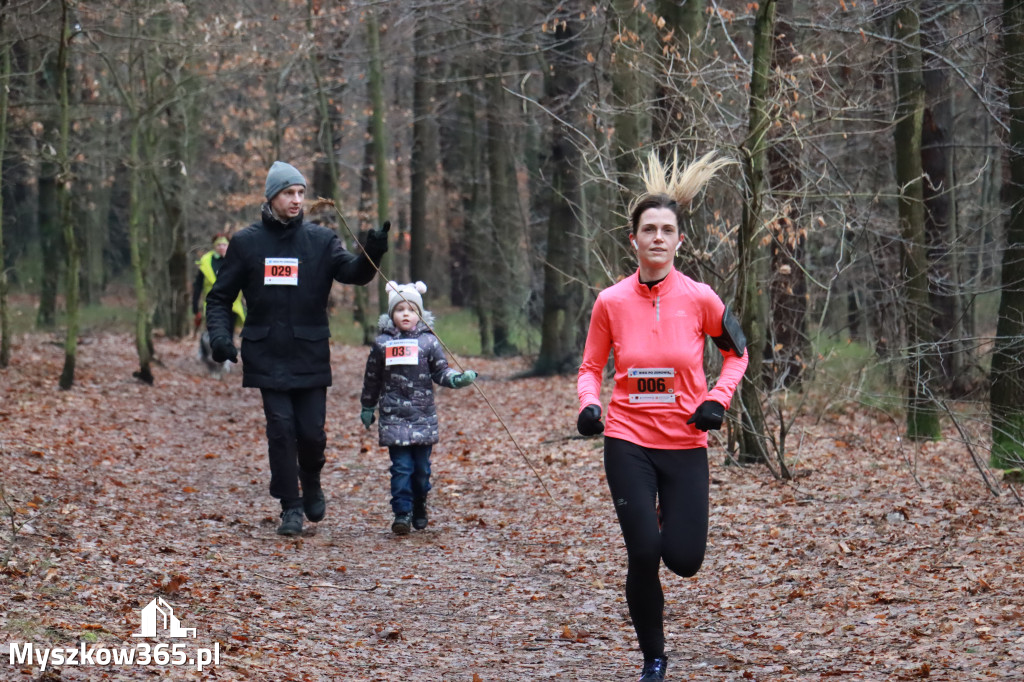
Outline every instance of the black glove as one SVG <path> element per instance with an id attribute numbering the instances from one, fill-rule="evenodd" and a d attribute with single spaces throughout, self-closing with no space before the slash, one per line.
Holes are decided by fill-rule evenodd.
<path id="1" fill-rule="evenodd" d="M 391 225 L 390 221 L 385 221 L 380 228 L 372 228 L 367 234 L 365 244 L 365 248 L 368 256 L 374 261 L 378 261 L 388 251 L 387 235 Z"/>
<path id="2" fill-rule="evenodd" d="M 716 401 L 712 400 L 705 400 L 696 410 L 689 420 L 685 423 L 694 425 L 698 430 L 702 431 L 717 430 L 721 428 L 723 422 L 725 411 L 725 407 Z"/>
<path id="3" fill-rule="evenodd" d="M 601 406 L 596 404 L 592 404 L 587 406 L 578 414 L 577 427 L 579 433 L 584 436 L 592 436 L 597 435 L 603 432 L 604 426 L 601 420 Z"/>
<path id="4" fill-rule="evenodd" d="M 217 337 L 210 340 L 212 359 L 216 362 L 222 362 L 229 360 L 233 363 L 237 363 L 238 351 L 230 339 L 223 337 Z"/>

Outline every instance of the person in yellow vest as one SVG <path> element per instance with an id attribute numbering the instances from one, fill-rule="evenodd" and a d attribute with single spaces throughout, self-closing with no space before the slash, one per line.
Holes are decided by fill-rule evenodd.
<path id="1" fill-rule="evenodd" d="M 223 232 L 213 236 L 213 249 L 204 254 L 196 263 L 198 270 L 193 286 L 192 305 L 195 329 L 205 329 L 204 321 L 207 295 L 212 288 L 224 259 L 229 243 L 229 236 Z M 212 372 L 221 370 L 221 364 L 212 359 L 208 333 L 204 331 L 200 338 L 199 356 Z M 240 292 L 232 306 L 236 328 L 240 328 L 245 322 L 245 309 L 242 302 L 242 296 Z M 223 364 L 223 370 L 228 370 L 228 362 Z"/>

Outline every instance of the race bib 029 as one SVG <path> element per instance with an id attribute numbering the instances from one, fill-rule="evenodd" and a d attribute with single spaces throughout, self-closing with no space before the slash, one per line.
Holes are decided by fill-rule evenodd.
<path id="1" fill-rule="evenodd" d="M 265 258 L 264 285 L 276 285 L 297 286 L 298 282 L 299 262 L 298 258 Z"/>
<path id="2" fill-rule="evenodd" d="M 419 345 L 417 339 L 401 339 L 387 342 L 384 347 L 385 361 L 385 366 L 400 365 L 414 365 L 418 364 Z"/>
<path id="3" fill-rule="evenodd" d="M 628 403 L 633 404 L 645 404 L 672 403 L 676 400 L 675 387 L 675 373 L 673 368 L 630 368 L 627 373 Z"/>

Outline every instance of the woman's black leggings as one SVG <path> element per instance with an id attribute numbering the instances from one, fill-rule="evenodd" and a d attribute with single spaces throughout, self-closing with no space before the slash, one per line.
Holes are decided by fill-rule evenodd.
<path id="1" fill-rule="evenodd" d="M 708 528 L 709 474 L 706 448 L 671 450 L 647 448 L 623 440 L 605 437 L 604 460 L 607 480 L 626 546 L 628 558 L 626 594 L 629 611 L 644 658 L 664 655 L 663 612 L 664 600 L 659 575 L 661 561 L 677 575 L 691 577 L 699 570 L 704 558 Z"/>

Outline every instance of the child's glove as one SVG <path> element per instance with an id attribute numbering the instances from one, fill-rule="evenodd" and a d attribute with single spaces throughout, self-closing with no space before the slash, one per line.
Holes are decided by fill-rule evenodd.
<path id="1" fill-rule="evenodd" d="M 369 429 L 375 420 L 374 408 L 370 407 L 363 407 L 360 414 L 360 418 L 365 428 Z"/>
<path id="2" fill-rule="evenodd" d="M 577 428 L 579 433 L 584 436 L 593 436 L 602 433 L 604 429 L 604 424 L 600 421 L 602 412 L 600 405 L 592 404 L 585 407 L 578 415 Z"/>
<path id="3" fill-rule="evenodd" d="M 470 370 L 455 375 L 452 379 L 453 388 L 462 388 L 468 386 L 474 382 L 477 377 L 477 372 Z"/>
<path id="4" fill-rule="evenodd" d="M 725 409 L 723 405 L 713 400 L 705 400 L 696 410 L 686 424 L 692 424 L 700 431 L 718 430 L 722 426 L 724 417 Z"/>

